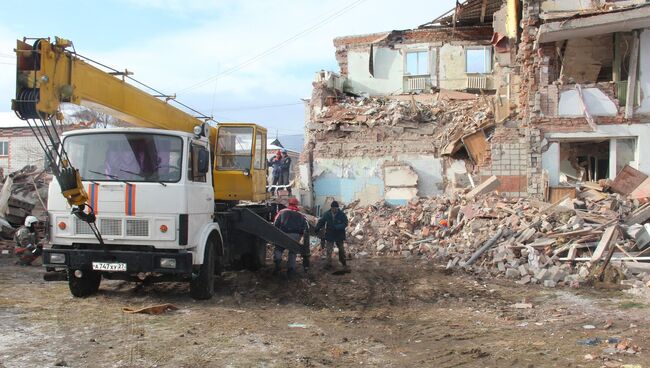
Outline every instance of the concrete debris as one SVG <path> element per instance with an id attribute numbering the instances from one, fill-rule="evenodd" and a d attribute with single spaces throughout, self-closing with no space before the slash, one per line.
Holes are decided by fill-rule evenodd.
<path id="1" fill-rule="evenodd" d="M 4 203 L 0 203 L 0 208 L 6 208 L 5 213 L 0 215 L 0 254 L 8 255 L 13 252 L 14 246 L 13 235 L 17 228 L 23 225 L 26 217 L 30 215 L 34 215 L 41 220 L 37 226 L 40 235 L 44 234 L 43 227 L 46 214 L 47 188 L 52 176 L 44 171 L 38 170 L 36 166 L 28 165 L 17 171 L 12 173 L 5 178 L 2 187 L 2 192 L 7 194 L 1 198 Z"/>
<path id="2" fill-rule="evenodd" d="M 122 310 L 123 313 L 131 314 L 135 314 L 139 313 L 142 314 L 146 314 L 157 315 L 166 313 L 166 312 L 178 310 L 179 309 L 175 305 L 168 303 L 163 304 L 145 307 L 141 308 L 137 308 L 123 307 Z"/>
<path id="3" fill-rule="evenodd" d="M 631 285 L 644 286 L 650 279 L 650 268 L 636 266 L 646 260 L 633 237 L 625 236 L 630 228 L 644 228 L 639 225 L 627 225 L 625 220 L 634 217 L 648 206 L 614 193 L 602 192 L 603 198 L 563 199 L 553 204 L 525 198 L 511 200 L 494 192 L 472 198 L 468 195 L 443 196 L 413 199 L 405 206 L 391 206 L 383 201 L 370 206 L 362 206 L 356 201 L 345 208 L 350 220 L 348 243 L 351 255 L 375 256 L 418 257 L 444 265 L 449 269 L 461 269 L 476 274 L 507 278 L 522 284 L 541 284 L 547 287 L 565 286 L 576 287 L 595 279 L 608 282 L 619 282 L 626 278 L 640 282 Z M 590 189 L 585 187 L 579 194 Z"/>
<path id="4" fill-rule="evenodd" d="M 403 140 L 406 136 L 429 137 L 426 142 L 420 142 L 430 150 L 436 150 L 442 154 L 450 155 L 456 153 L 462 144 L 461 139 L 493 125 L 494 120 L 489 98 L 475 96 L 471 99 L 464 100 L 445 98 L 443 92 L 430 99 L 418 101 L 412 96 L 358 97 L 339 95 L 325 83 L 314 83 L 311 104 L 311 121 L 306 127 L 314 142 L 318 142 L 316 150 L 327 156 L 327 146 L 324 142 L 345 137 L 359 136 L 358 144 L 362 144 L 370 139 L 389 143 L 399 137 Z M 349 152 L 358 156 L 359 152 Z"/>

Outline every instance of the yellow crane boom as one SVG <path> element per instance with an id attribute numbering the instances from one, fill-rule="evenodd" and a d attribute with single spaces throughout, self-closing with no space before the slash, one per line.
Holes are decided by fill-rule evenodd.
<path id="1" fill-rule="evenodd" d="M 170 104 L 166 96 L 154 96 L 126 82 L 127 72 L 107 72 L 96 67 L 69 49 L 73 45 L 70 41 L 56 37 L 54 44 L 48 39 L 36 39 L 33 45 L 19 40 L 16 47 L 17 63 L 16 99 L 12 101 L 12 107 L 22 119 L 46 121 L 58 116 L 61 103 L 72 103 L 105 113 L 139 127 L 194 132 L 197 126 L 209 127 L 209 137 L 214 150 L 213 183 L 216 200 L 230 201 L 249 200 L 257 201 L 267 199 L 266 184 L 266 128 L 250 123 L 220 123 L 217 128 L 211 127 L 198 118 Z M 57 176 L 64 190 L 64 194 L 71 205 L 83 205 L 88 198 L 78 176 L 74 179 L 66 157 L 62 157 L 62 169 L 67 168 L 67 178 Z"/>
<path id="2" fill-rule="evenodd" d="M 197 118 L 146 92 L 126 82 L 123 78 L 119 78 L 96 67 L 77 57 L 66 49 L 72 44 L 64 39 L 56 38 L 55 43 L 51 43 L 44 39 L 38 40 L 33 46 L 19 40 L 16 44 L 18 73 L 17 100 L 14 101 L 14 109 L 27 115 L 39 113 L 43 116 L 55 115 L 63 102 L 71 103 L 87 107 L 93 110 L 103 112 L 139 127 L 165 129 L 192 132 L 195 127 L 204 122 Z M 38 97 L 34 106 L 27 106 L 26 102 L 34 100 L 28 95 L 38 89 Z M 211 139 L 214 140 L 215 130 L 212 128 Z M 33 118 L 37 116 L 25 116 Z"/>

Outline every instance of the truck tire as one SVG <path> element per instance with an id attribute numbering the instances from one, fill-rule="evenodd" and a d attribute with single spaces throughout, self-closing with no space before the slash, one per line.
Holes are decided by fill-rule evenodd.
<path id="1" fill-rule="evenodd" d="M 81 298 L 89 296 L 94 294 L 98 291 L 101 281 L 101 273 L 96 271 L 88 270 L 83 270 L 81 279 L 74 275 L 75 270 L 69 269 L 68 272 L 68 278 L 69 288 L 73 296 Z"/>
<path id="2" fill-rule="evenodd" d="M 212 237 L 210 237 L 206 244 L 204 252 L 203 264 L 199 268 L 198 275 L 192 277 L 190 284 L 190 294 L 192 298 L 199 300 L 209 300 L 214 294 L 215 268 L 215 243 Z"/>

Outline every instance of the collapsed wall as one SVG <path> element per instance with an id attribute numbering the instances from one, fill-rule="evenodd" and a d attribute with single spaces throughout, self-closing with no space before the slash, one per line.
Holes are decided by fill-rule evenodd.
<path id="1" fill-rule="evenodd" d="M 446 191 L 463 190 L 481 179 L 481 168 L 489 167 L 490 149 L 488 141 L 495 131 L 491 104 L 488 98 L 465 93 L 449 91 L 431 94 L 367 98 L 346 96 L 323 83 L 315 83 L 309 107 L 309 121 L 306 126 L 306 149 L 302 157 L 301 169 L 302 187 L 313 191 L 313 208 L 322 205 L 330 197 L 346 203 L 359 200 L 361 204 L 371 204 L 381 200 L 397 206 L 417 197 L 429 197 L 442 194 Z"/>

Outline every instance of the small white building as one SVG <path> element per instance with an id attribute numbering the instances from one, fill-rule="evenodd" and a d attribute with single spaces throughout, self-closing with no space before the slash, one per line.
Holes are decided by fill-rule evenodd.
<path id="1" fill-rule="evenodd" d="M 13 111 L 8 112 L 0 112 L 0 167 L 6 175 L 10 173 L 21 169 L 27 165 L 35 165 L 42 169 L 44 162 L 44 154 L 37 140 L 27 122 L 18 118 Z"/>

